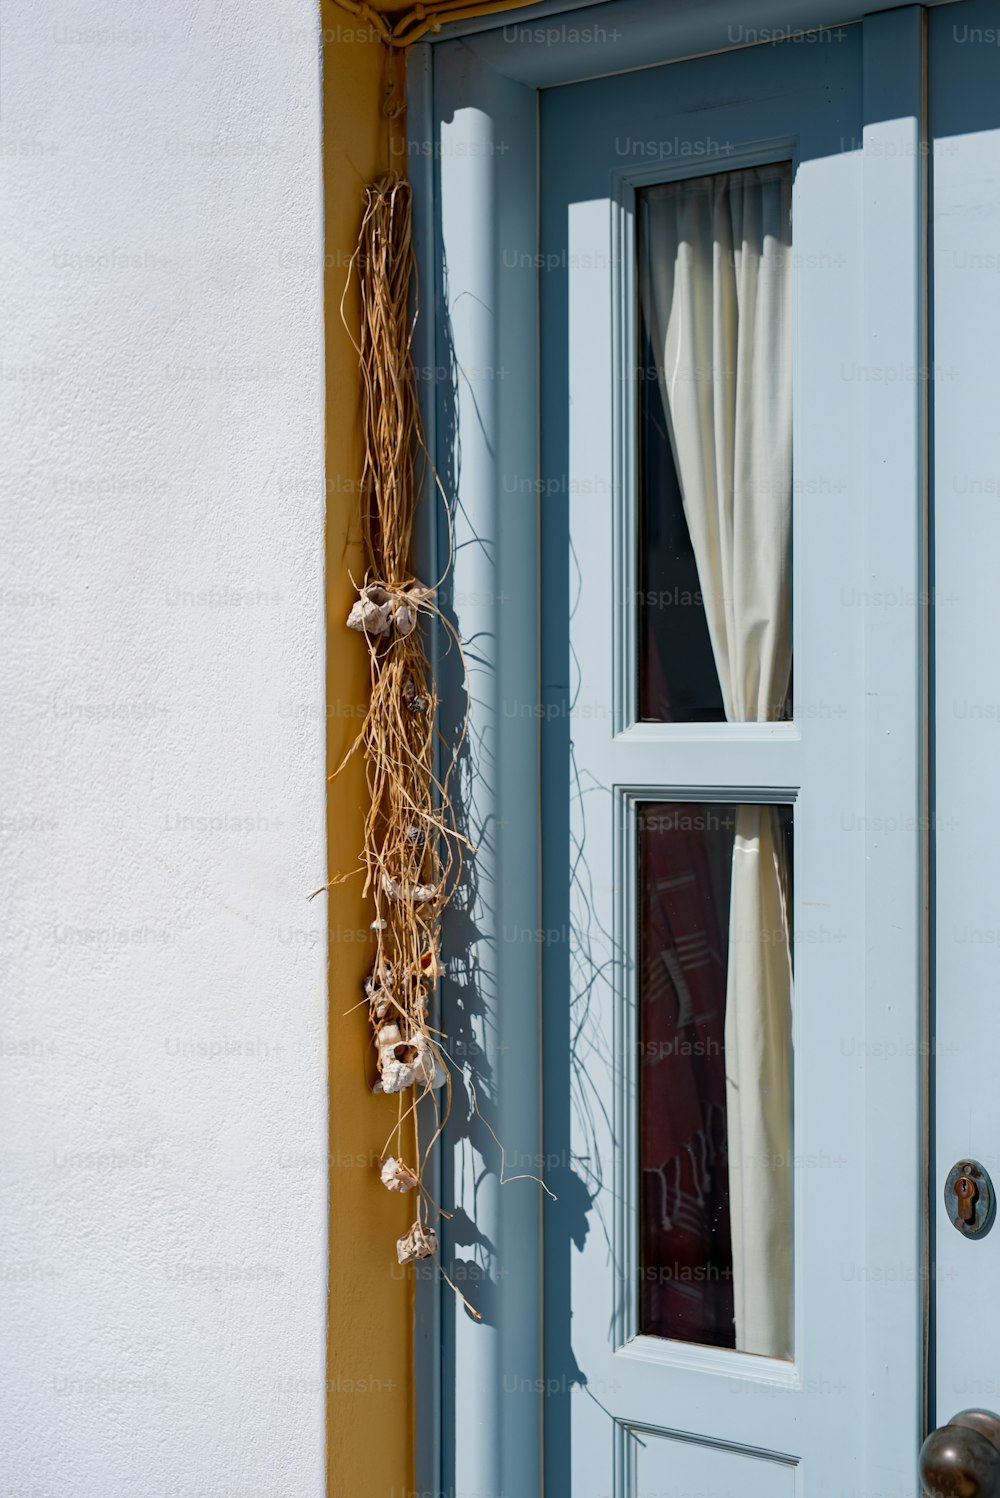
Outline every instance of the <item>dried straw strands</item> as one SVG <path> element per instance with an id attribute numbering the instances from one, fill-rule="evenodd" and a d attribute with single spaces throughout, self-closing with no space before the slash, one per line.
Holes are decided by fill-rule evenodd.
<path id="1" fill-rule="evenodd" d="M 362 374 L 365 453 L 362 486 L 362 527 L 367 571 L 346 624 L 364 637 L 370 658 L 371 700 L 363 726 L 348 755 L 364 753 L 370 798 L 362 854 L 366 893 L 374 904 L 374 962 L 365 987 L 378 1068 L 375 1092 L 400 1095 L 398 1118 L 385 1148 L 380 1180 L 395 1192 L 415 1191 L 415 1221 L 396 1247 L 400 1263 L 435 1256 L 438 1247 L 421 1178 L 428 1152 L 440 1132 L 450 1099 L 450 1083 L 438 1034 L 429 1022 L 431 996 L 441 974 L 440 918 L 459 877 L 464 839 L 454 827 L 447 782 L 459 746 L 455 745 L 444 774 L 435 775 L 439 744 L 436 726 L 437 696 L 419 625 L 421 617 L 435 616 L 458 646 L 453 630 L 436 609 L 435 592 L 413 576 L 411 556 L 418 459 L 425 458 L 411 352 L 414 320 L 409 297 L 414 280 L 410 188 L 402 178 L 389 174 L 367 188 L 361 233 L 347 279 L 359 278 L 362 320 L 356 345 Z M 433 1099 L 434 1126 L 421 1144 L 417 1104 L 424 1096 Z"/>

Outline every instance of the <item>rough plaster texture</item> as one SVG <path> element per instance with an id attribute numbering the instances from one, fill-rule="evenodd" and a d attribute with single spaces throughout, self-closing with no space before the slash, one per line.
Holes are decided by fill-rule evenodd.
<path id="1" fill-rule="evenodd" d="M 169 0 L 164 6 L 13 0 L 3 8 L 0 118 L 3 476 L 0 816 L 5 964 L 0 1032 L 0 1496 L 25 1498 L 318 1498 L 323 1491 L 325 1271 L 325 935 L 322 902 L 305 898 L 325 879 L 322 558 L 322 244 L 318 19 L 309 0 Z"/>

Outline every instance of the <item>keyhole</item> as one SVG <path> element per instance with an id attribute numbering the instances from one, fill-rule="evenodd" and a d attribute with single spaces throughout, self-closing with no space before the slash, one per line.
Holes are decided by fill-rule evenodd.
<path id="1" fill-rule="evenodd" d="M 970 1156 L 955 1163 L 945 1178 L 942 1195 L 950 1223 L 967 1239 L 976 1240 L 985 1236 L 992 1229 L 996 1208 L 995 1192 L 989 1174 L 980 1162 Z"/>
<path id="2" fill-rule="evenodd" d="M 976 1185 L 969 1175 L 961 1174 L 955 1182 L 954 1189 L 958 1202 L 958 1214 L 961 1221 L 966 1224 L 971 1224 L 973 1220 L 975 1203 L 978 1192 Z"/>

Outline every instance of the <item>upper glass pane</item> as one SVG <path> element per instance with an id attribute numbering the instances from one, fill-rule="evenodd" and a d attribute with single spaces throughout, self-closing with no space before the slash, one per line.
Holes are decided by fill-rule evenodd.
<path id="1" fill-rule="evenodd" d="M 791 718 L 791 163 L 784 162 L 648 187 L 638 193 L 639 323 L 638 718 L 666 722 L 772 721 Z"/>

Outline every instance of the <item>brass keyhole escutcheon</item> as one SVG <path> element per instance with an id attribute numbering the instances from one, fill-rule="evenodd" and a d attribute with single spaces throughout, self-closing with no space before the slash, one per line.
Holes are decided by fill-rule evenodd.
<path id="1" fill-rule="evenodd" d="M 995 1195 L 989 1174 L 978 1161 L 967 1159 L 955 1164 L 948 1175 L 944 1191 L 945 1205 L 950 1221 L 963 1236 L 977 1238 L 985 1236 L 992 1226 L 995 1214 Z"/>
<path id="2" fill-rule="evenodd" d="M 955 1194 L 958 1199 L 958 1214 L 961 1221 L 970 1225 L 974 1220 L 975 1201 L 978 1195 L 978 1189 L 971 1177 L 964 1173 L 959 1176 L 954 1185 Z"/>

